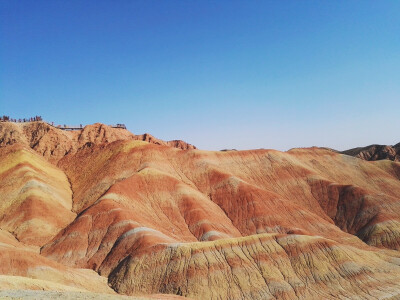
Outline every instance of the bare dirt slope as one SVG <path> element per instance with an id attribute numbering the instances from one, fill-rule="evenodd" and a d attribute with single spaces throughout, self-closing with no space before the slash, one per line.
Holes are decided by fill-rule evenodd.
<path id="1" fill-rule="evenodd" d="M 0 247 L 4 248 L 0 257 L 0 273 L 7 277 L 0 284 L 3 289 L 24 291 L 38 289 L 68 293 L 82 292 L 103 294 L 184 296 L 196 299 L 336 299 L 341 298 L 386 299 L 400 297 L 400 163 L 388 160 L 368 161 L 320 148 L 296 149 L 285 152 L 264 150 L 211 152 L 172 143 L 156 143 L 148 136 L 135 139 L 126 131 L 121 137 L 113 135 L 112 128 L 96 124 L 85 129 L 85 138 L 80 142 L 78 136 L 84 133 L 67 132 L 51 128 L 52 135 L 42 135 L 51 140 L 53 152 L 44 151 L 46 143 L 28 143 L 29 138 L 17 138 L 6 129 L 0 128 L 4 138 L 0 153 Z M 71 149 L 65 153 L 55 151 L 60 148 Z M 7 276 L 19 276 L 15 281 L 9 280 Z"/>

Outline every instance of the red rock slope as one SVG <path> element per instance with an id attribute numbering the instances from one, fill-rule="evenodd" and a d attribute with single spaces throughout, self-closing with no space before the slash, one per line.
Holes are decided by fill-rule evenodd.
<path id="1" fill-rule="evenodd" d="M 1 158 L 11 162 L 16 148 L 30 154 L 43 181 L 64 196 L 60 198 L 43 195 L 45 206 L 68 203 L 65 224 L 53 224 L 54 231 L 40 243 L 40 258 L 57 265 L 56 269 L 80 270 L 91 269 L 107 279 L 112 289 L 121 294 L 134 295 L 153 294 L 180 295 L 197 299 L 325 299 L 351 298 L 374 299 L 394 298 L 400 296 L 400 163 L 386 160 L 371 162 L 319 148 L 295 149 L 288 152 L 269 150 L 235 151 L 217 152 L 179 149 L 168 145 L 121 138 L 106 141 L 98 138 L 100 124 L 85 133 L 89 141 L 71 147 L 72 151 L 54 158 L 50 155 L 47 159 L 58 165 L 52 166 L 43 160 L 43 152 L 36 153 L 27 147 L 27 143 L 16 141 L 16 145 L 2 147 Z M 15 176 L 15 182 L 0 188 L 9 192 L 23 190 L 21 180 L 9 162 L 0 176 Z M 19 232 L 19 222 L 15 221 L 16 230 L 11 226 L 0 225 L 7 234 Z M 52 224 L 50 213 L 43 213 L 40 219 Z M 4 210 L 4 218 L 20 220 L 18 215 L 9 214 Z M 40 236 L 40 230 L 29 230 L 30 237 Z M 10 266 L 2 269 L 2 274 L 13 275 Z M 55 131 L 56 139 L 61 140 L 66 133 Z M 65 178 L 70 182 L 71 194 L 61 192 L 68 188 Z M 71 287 L 66 278 L 56 282 Z M 22 272 L 17 275 L 32 278 L 30 273 Z M 30 245 L 28 239 L 19 243 L 25 247 Z M 18 200 L 16 205 L 23 208 L 25 203 Z"/>
<path id="2" fill-rule="evenodd" d="M 24 123 L 0 122 L 0 147 L 17 143 L 22 144 L 33 149 L 51 162 L 56 162 L 67 154 L 74 153 L 79 149 L 105 143 L 109 143 L 118 140 L 143 140 L 155 144 L 171 146 L 182 149 L 194 149 L 196 147 L 180 140 L 175 140 L 166 142 L 158 139 L 148 134 L 139 135 L 135 135 L 124 129 L 120 128 L 115 128 L 99 123 L 85 126 L 82 130 L 66 131 L 52 126 L 45 122 L 30 122 Z"/>

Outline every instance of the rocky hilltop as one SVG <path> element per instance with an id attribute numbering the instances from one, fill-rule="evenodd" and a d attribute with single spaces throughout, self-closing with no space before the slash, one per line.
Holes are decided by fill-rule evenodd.
<path id="1" fill-rule="evenodd" d="M 8 122 L 0 122 L 0 147 L 15 144 L 21 144 L 34 150 L 52 162 L 57 162 L 66 155 L 75 153 L 80 149 L 96 145 L 110 143 L 119 140 L 140 140 L 155 144 L 171 146 L 185 150 L 190 149 L 196 149 L 196 147 L 180 140 L 166 141 L 161 140 L 154 137 L 149 134 L 135 135 L 125 129 L 119 128 L 115 128 L 99 123 L 85 126 L 82 130 L 76 130 L 68 131 L 53 126 L 43 121 L 37 122 L 28 122 L 24 123 Z"/>
<path id="2" fill-rule="evenodd" d="M 91 125 L 79 132 L 65 132 L 40 122 L 22 124 L 0 123 L 0 290 L 0 295 L 15 295 L 28 290 L 39 299 L 59 290 L 59 297 L 89 298 L 133 296 L 137 297 L 211 299 L 399 299 L 400 292 L 400 162 L 386 160 L 368 161 L 322 148 L 293 149 L 287 152 L 270 150 L 230 151 L 203 151 L 183 142 L 163 142 L 149 135 L 136 136 L 123 129 L 114 129 L 101 124 Z"/>
<path id="3" fill-rule="evenodd" d="M 394 161 L 400 161 L 400 143 L 393 146 L 385 145 L 373 145 L 351 149 L 341 152 L 341 153 L 357 157 L 368 161 L 372 161 L 386 159 Z"/>

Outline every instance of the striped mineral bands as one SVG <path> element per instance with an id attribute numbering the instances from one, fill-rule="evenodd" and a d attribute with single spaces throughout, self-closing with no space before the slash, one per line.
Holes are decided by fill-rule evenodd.
<path id="1" fill-rule="evenodd" d="M 211 299 L 215 298 L 232 299 L 337 299 L 346 294 L 346 298 L 356 297 L 367 299 L 382 299 L 397 293 L 400 283 L 398 279 L 399 266 L 381 260 L 376 254 L 348 246 L 344 246 L 323 238 L 299 235 L 260 234 L 241 238 L 220 240 L 213 242 L 180 244 L 167 246 L 157 246 L 127 258 L 109 275 L 109 282 L 116 291 L 126 294 L 157 292 L 185 295 L 201 299 Z"/>
<path id="2" fill-rule="evenodd" d="M 49 163 L 32 151 L 22 149 L 17 146 L 9 149 L 8 155 L 1 156 L 0 169 L 0 188 L 1 192 L 0 213 L 1 216 L 0 223 L 1 228 L 12 232 L 18 240 L 30 245 L 41 246 L 53 238 L 57 233 L 71 222 L 75 218 L 76 214 L 71 211 L 72 207 L 72 193 L 68 179 L 64 173 Z"/>
<path id="3" fill-rule="evenodd" d="M 9 277 L 13 275 L 20 288 L 82 293 L 90 298 L 95 291 L 115 297 L 116 293 L 130 295 L 157 295 L 203 299 L 392 299 L 400 296 L 400 163 L 393 161 L 367 161 L 322 148 L 295 149 L 285 152 L 270 150 L 226 151 L 202 151 L 182 142 L 162 142 L 149 135 L 135 136 L 122 128 L 113 128 L 100 124 L 88 126 L 78 132 L 65 132 L 42 123 L 9 125 L 1 123 L 0 131 L 0 276 L 0 287 L 16 289 Z"/>

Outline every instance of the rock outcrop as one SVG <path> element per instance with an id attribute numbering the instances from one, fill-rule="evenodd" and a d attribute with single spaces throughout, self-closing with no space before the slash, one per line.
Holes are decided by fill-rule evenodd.
<path id="1" fill-rule="evenodd" d="M 167 142 L 153 137 L 149 134 L 135 135 L 125 129 L 112 127 L 98 123 L 86 126 L 81 130 L 66 131 L 52 126 L 46 122 L 39 121 L 35 122 L 20 123 L 8 122 L 0 122 L 0 147 L 15 144 L 15 143 L 22 144 L 31 148 L 43 156 L 52 163 L 56 163 L 63 157 L 68 154 L 75 153 L 78 149 L 111 142 L 119 140 L 142 140 L 161 145 L 167 145 L 181 149 L 195 149 L 196 147 L 183 141 L 177 140 Z"/>
<path id="2" fill-rule="evenodd" d="M 373 145 L 351 149 L 341 152 L 341 153 L 353 156 L 369 161 L 381 160 L 386 159 L 394 161 L 400 161 L 400 143 L 393 146 L 385 145 Z"/>

